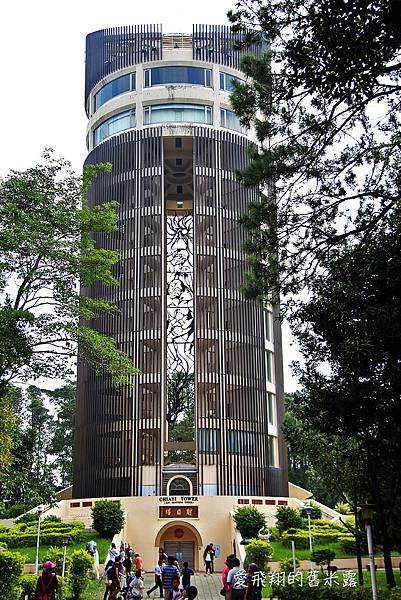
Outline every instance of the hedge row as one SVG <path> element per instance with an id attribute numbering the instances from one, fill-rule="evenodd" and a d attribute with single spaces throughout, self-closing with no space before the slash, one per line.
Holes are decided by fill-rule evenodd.
<path id="1" fill-rule="evenodd" d="M 84 523 L 77 521 L 72 522 L 57 523 L 53 522 L 45 522 L 41 523 L 41 531 L 67 532 L 71 529 L 84 529 Z M 14 529 L 18 528 L 19 531 L 23 531 L 29 533 L 37 531 L 37 524 L 26 524 L 22 523 L 22 524 L 14 526 L 10 531 L 12 532 Z"/>
<path id="2" fill-rule="evenodd" d="M 27 533 L 23 532 L 17 533 L 19 532 L 11 533 L 5 534 L 1 534 L 0 538 L 0 547 L 4 542 L 8 548 L 13 548 L 34 546 L 36 544 L 37 532 L 33 532 Z M 71 541 L 78 542 L 82 539 L 82 528 L 72 528 L 66 532 L 54 531 L 42 531 L 40 537 L 42 545 L 62 545 L 65 535 L 69 536 Z"/>
<path id="3" fill-rule="evenodd" d="M 294 534 L 290 534 L 286 532 L 282 534 L 282 541 L 283 545 L 287 547 L 291 547 L 291 540 L 294 540 L 296 547 L 300 549 L 309 549 L 309 535 L 307 531 L 301 530 L 296 530 Z M 328 532 L 320 532 L 312 531 L 313 542 L 317 544 L 328 544 L 335 543 L 339 537 L 339 533 L 327 531 Z"/>

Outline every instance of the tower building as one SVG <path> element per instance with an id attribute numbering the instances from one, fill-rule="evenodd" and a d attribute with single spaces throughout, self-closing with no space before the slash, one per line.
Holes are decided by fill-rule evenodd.
<path id="1" fill-rule="evenodd" d="M 245 79 L 239 64 L 244 51 L 235 47 L 236 36 L 226 26 L 194 26 L 191 34 L 163 34 L 159 26 L 131 26 L 98 31 L 87 36 L 86 56 L 85 105 L 89 121 L 87 129 L 88 164 L 111 162 L 114 170 L 96 177 L 88 196 L 91 205 L 113 200 L 118 201 L 119 230 L 112 234 L 93 234 L 101 246 L 119 251 L 120 259 L 114 270 L 120 286 L 109 289 L 97 284 L 82 293 L 115 301 L 121 312 L 97 319 L 90 325 L 113 337 L 141 371 L 134 388 L 114 386 L 107 376 L 98 377 L 84 365 L 79 365 L 73 497 L 80 498 L 139 496 L 288 496 L 285 451 L 280 428 L 283 417 L 283 388 L 281 334 L 276 307 L 264 307 L 245 299 L 239 290 L 247 264 L 242 244 L 246 235 L 238 220 L 259 192 L 240 185 L 235 173 L 246 165 L 252 133 L 244 130 L 229 104 L 232 81 Z M 256 44 L 246 52 L 262 53 L 264 44 Z"/>

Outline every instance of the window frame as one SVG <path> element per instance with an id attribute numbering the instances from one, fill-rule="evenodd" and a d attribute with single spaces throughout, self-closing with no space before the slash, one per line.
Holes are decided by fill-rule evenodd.
<path id="1" fill-rule="evenodd" d="M 198 67 L 190 65 L 166 65 L 162 66 L 156 67 L 151 67 L 144 69 L 143 84 L 144 88 L 160 87 L 168 85 L 190 85 L 204 87 L 213 88 L 213 83 L 212 70 L 205 67 Z M 171 82 L 158 83 L 152 84 L 152 71 L 156 71 L 156 69 L 180 69 L 178 68 L 187 69 L 195 69 L 203 72 L 203 83 L 179 82 L 169 81 Z"/>
<path id="2" fill-rule="evenodd" d="M 136 90 L 136 71 L 121 75 L 113 79 L 100 88 L 93 96 L 93 102 L 94 114 L 103 106 L 108 102 L 113 99 L 120 96 L 131 92 Z M 96 99 L 100 93 L 120 79 L 127 77 L 129 75 L 129 89 L 123 91 L 117 94 L 113 95 L 109 98 L 97 106 L 97 102 Z"/>
<path id="3" fill-rule="evenodd" d="M 93 147 L 96 147 L 107 139 L 115 135 L 117 135 L 125 131 L 136 128 L 136 109 L 129 109 L 113 115 L 101 122 L 93 131 Z M 129 115 L 130 119 L 130 126 L 114 133 L 109 134 L 102 138 L 101 140 L 97 141 L 97 133 L 101 127 L 104 127 L 104 125 L 112 123 L 114 121 L 128 115 Z"/>
<path id="4" fill-rule="evenodd" d="M 162 103 L 164 104 L 152 104 L 143 106 L 143 122 L 144 126 L 149 126 L 161 123 L 198 123 L 206 125 L 213 125 L 213 107 L 206 104 L 184 103 L 178 103 L 168 104 Z M 193 107 L 204 109 L 204 113 L 205 121 L 190 121 L 186 120 L 174 121 L 170 121 L 160 120 L 152 122 L 152 110 L 160 111 L 167 110 L 177 110 L 193 109 Z"/>

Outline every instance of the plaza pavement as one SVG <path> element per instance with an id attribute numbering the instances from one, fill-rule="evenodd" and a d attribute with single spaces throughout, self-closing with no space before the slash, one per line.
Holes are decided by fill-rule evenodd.
<path id="1" fill-rule="evenodd" d="M 202 573 L 197 573 L 191 577 L 191 584 L 198 588 L 198 600 L 215 600 L 222 598 L 219 593 L 222 586 L 221 577 L 220 573 L 206 576 Z M 144 577 L 144 587 L 146 591 L 154 586 L 154 575 L 147 573 Z M 154 598 L 155 600 L 159 600 L 159 590 L 155 590 L 151 595 L 150 598 Z M 144 596 L 144 600 L 148 599 L 145 590 Z"/>

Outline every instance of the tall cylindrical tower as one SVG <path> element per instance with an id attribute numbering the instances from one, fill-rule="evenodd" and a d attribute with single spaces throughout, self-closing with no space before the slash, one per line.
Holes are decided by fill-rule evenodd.
<path id="1" fill-rule="evenodd" d="M 87 37 L 85 102 L 89 121 L 87 131 L 88 163 L 111 162 L 113 173 L 98 176 L 89 193 L 91 205 L 111 200 L 118 201 L 119 231 L 113 234 L 94 234 L 102 246 L 120 251 L 120 260 L 114 271 L 120 285 L 110 290 L 97 284 L 83 293 L 112 300 L 121 308 L 119 314 L 95 320 L 91 325 L 113 337 L 141 371 L 134 389 L 113 386 L 108 376 L 98 377 L 83 365 L 79 365 L 75 448 L 74 497 L 165 495 L 288 495 L 285 452 L 280 427 L 283 417 L 283 387 L 280 326 L 274 306 L 264 308 L 240 295 L 240 286 L 247 263 L 242 247 L 244 231 L 238 220 L 258 193 L 239 185 L 235 172 L 246 165 L 249 136 L 231 109 L 229 96 L 233 80 L 244 78 L 239 68 L 242 51 L 235 48 L 235 37 L 226 26 L 194 26 L 192 34 L 164 34 L 157 26 L 135 26 L 98 31 Z M 264 46 L 257 44 L 249 50 L 259 55 Z"/>

